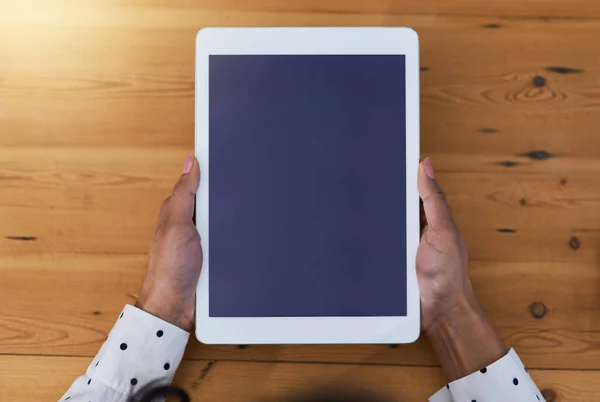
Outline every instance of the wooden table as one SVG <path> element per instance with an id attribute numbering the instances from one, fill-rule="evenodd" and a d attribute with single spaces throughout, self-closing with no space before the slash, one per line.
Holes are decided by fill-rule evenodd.
<path id="1" fill-rule="evenodd" d="M 431 157 L 470 249 L 472 281 L 488 315 L 508 345 L 516 348 L 550 401 L 593 401 L 600 395 L 600 51 L 600 4 L 595 0 L 247 0 L 43 0 L 1 1 L 0 9 L 0 401 L 54 401 L 85 368 L 102 343 L 123 305 L 134 302 L 146 265 L 149 242 L 161 200 L 168 195 L 186 153 L 193 150 L 194 40 L 196 31 L 203 26 L 380 26 L 411 26 L 421 34 L 422 153 Z M 445 379 L 426 341 L 404 346 L 282 346 L 206 347 L 192 341 L 177 379 L 199 401 L 272 400 L 304 387 L 341 384 L 375 389 L 404 401 L 424 401 Z"/>

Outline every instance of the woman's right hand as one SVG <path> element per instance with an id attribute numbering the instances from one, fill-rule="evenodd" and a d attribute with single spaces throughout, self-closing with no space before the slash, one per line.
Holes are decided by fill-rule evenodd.
<path id="1" fill-rule="evenodd" d="M 474 294 L 468 273 L 468 258 L 465 243 L 454 221 L 450 208 L 440 187 L 435 179 L 433 168 L 430 159 L 426 158 L 419 166 L 418 175 L 418 190 L 422 201 L 426 220 L 416 258 L 416 265 L 421 301 L 423 330 L 430 340 L 450 380 L 455 380 L 482 368 L 499 359 L 506 353 L 506 349 L 494 330 L 488 322 Z"/>
<path id="2" fill-rule="evenodd" d="M 426 158 L 419 166 L 418 175 L 418 191 L 422 200 L 425 219 L 425 226 L 422 232 L 416 259 L 417 271 L 421 297 L 422 315 L 422 326 L 425 333 L 431 330 L 431 327 L 445 316 L 452 315 L 452 311 L 467 303 L 476 303 L 468 273 L 468 263 L 467 250 L 463 239 L 455 223 L 449 206 L 442 191 L 434 177 L 434 172 L 430 159 Z"/>

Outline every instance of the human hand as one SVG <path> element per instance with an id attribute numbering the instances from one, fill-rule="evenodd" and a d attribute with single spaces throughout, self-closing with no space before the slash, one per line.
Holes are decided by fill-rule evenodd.
<path id="1" fill-rule="evenodd" d="M 421 299 L 423 331 L 429 338 L 436 353 L 450 380 L 455 380 L 485 367 L 504 355 L 507 351 L 501 340 L 487 320 L 474 294 L 468 274 L 468 259 L 466 246 L 453 219 L 451 211 L 443 192 L 434 177 L 434 172 L 430 159 L 426 158 L 419 166 L 418 175 L 418 191 L 422 200 L 427 225 L 423 231 L 416 259 L 416 267 Z"/>
<path id="2" fill-rule="evenodd" d="M 170 196 L 163 202 L 150 248 L 148 268 L 136 306 L 141 309 L 155 316 L 171 323 L 187 331 L 191 331 L 194 327 L 195 315 L 195 294 L 202 264 L 202 250 L 199 234 L 192 220 L 194 208 L 195 193 L 198 189 L 200 178 L 199 164 L 193 156 L 188 155 L 185 161 L 183 171 Z"/>
<path id="3" fill-rule="evenodd" d="M 417 183 L 419 194 L 422 200 L 425 217 L 426 225 L 422 231 L 421 240 L 416 256 L 417 276 L 421 295 L 422 317 L 423 330 L 427 333 L 436 321 L 449 313 L 464 302 L 476 302 L 468 274 L 468 259 L 466 246 L 453 219 L 450 207 L 446 201 L 445 196 L 434 177 L 433 165 L 428 157 L 419 166 Z"/>

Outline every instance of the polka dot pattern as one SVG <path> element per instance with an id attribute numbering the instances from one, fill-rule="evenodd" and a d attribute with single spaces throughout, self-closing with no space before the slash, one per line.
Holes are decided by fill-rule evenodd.
<path id="1" fill-rule="evenodd" d="M 467 376 L 448 384 L 429 399 L 430 402 L 504 402 L 508 401 L 531 402 L 543 402 L 541 395 L 518 356 L 512 349 L 506 355 L 497 361 Z"/>
<path id="2" fill-rule="evenodd" d="M 98 353 L 90 363 L 85 374 L 79 377 L 61 398 L 60 402 L 127 402 L 129 398 L 153 383 L 170 384 L 183 356 L 190 334 L 173 325 L 132 306 L 128 305 L 116 315 L 113 329 L 109 332 Z"/>

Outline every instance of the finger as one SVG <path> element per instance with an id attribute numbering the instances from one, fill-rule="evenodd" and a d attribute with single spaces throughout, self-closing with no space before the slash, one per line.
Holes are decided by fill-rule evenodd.
<path id="1" fill-rule="evenodd" d="M 185 160 L 182 174 L 173 189 L 172 193 L 167 202 L 167 206 L 161 210 L 161 218 L 168 220 L 192 220 L 194 211 L 195 195 L 198 189 L 200 180 L 200 173 L 198 161 L 192 155 L 188 155 Z"/>
<path id="2" fill-rule="evenodd" d="M 423 202 L 423 207 L 427 224 L 433 230 L 439 230 L 448 227 L 454 227 L 454 224 L 450 207 L 446 201 L 445 196 L 434 177 L 433 167 L 429 158 L 425 158 L 425 160 L 419 165 L 417 185 L 419 194 Z"/>

